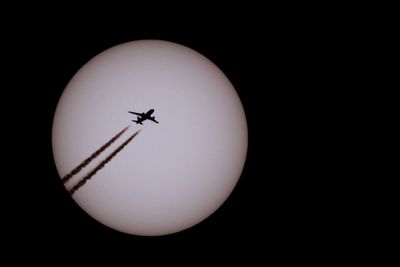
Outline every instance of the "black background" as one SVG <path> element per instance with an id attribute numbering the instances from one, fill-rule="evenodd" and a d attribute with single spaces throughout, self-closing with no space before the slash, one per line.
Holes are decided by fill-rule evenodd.
<path id="1" fill-rule="evenodd" d="M 10 121 L 10 132 L 17 144 L 10 154 L 13 165 L 8 180 L 17 183 L 11 187 L 8 207 L 12 215 L 9 223 L 15 239 L 24 244 L 34 245 L 39 239 L 45 247 L 68 247 L 68 243 L 115 248 L 162 248 L 173 250 L 178 247 L 190 248 L 202 244 L 217 249 L 223 247 L 239 249 L 252 248 L 263 251 L 280 252 L 302 250 L 311 243 L 313 249 L 333 234 L 327 223 L 330 219 L 324 214 L 325 204 L 317 203 L 316 197 L 329 193 L 327 186 L 313 177 L 321 173 L 322 160 L 317 158 L 320 152 L 310 141 L 319 138 L 315 131 L 315 121 L 310 119 L 310 98 L 316 98 L 314 87 L 319 84 L 324 74 L 319 63 L 325 59 L 324 44 L 330 40 L 318 33 L 321 29 L 311 28 L 305 18 L 300 25 L 297 17 L 263 16 L 256 14 L 250 21 L 239 12 L 235 15 L 204 22 L 207 18 L 190 23 L 184 20 L 172 24 L 161 21 L 150 24 L 143 20 L 125 19 L 119 22 L 103 19 L 90 19 L 77 23 L 63 23 L 58 20 L 50 19 L 27 21 L 22 27 L 11 29 L 9 41 L 13 74 L 11 78 L 15 87 L 11 96 L 16 104 L 13 114 L 20 119 Z M 249 142 L 248 155 L 241 179 L 232 194 L 222 207 L 207 219 L 194 227 L 175 234 L 159 237 L 143 237 L 127 235 L 111 229 L 95 221 L 77 206 L 65 190 L 58 176 L 52 156 L 51 139 L 52 120 L 58 100 L 64 88 L 80 67 L 97 54 L 117 44 L 140 39 L 157 39 L 175 42 L 189 47 L 206 56 L 218 66 L 232 82 L 242 101 L 246 114 L 249 131 Z M 313 190 L 319 183 L 320 187 L 317 193 Z M 320 100 L 317 106 L 324 105 Z M 318 127 L 320 133 L 324 130 Z"/>

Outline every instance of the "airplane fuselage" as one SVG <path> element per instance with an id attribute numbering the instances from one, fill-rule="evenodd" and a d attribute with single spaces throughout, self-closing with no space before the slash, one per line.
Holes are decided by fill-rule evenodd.
<path id="1" fill-rule="evenodd" d="M 158 121 L 156 121 L 154 116 L 151 116 L 152 113 L 154 113 L 154 109 L 150 109 L 148 112 L 144 113 L 138 113 L 130 111 L 128 112 L 137 115 L 137 120 L 132 120 L 132 121 L 137 123 L 138 124 L 142 124 L 142 122 L 146 120 L 150 120 L 156 123 L 158 123 Z"/>

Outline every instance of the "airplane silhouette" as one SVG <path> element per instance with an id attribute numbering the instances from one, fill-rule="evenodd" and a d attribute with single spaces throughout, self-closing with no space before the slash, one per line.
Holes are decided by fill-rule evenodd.
<path id="1" fill-rule="evenodd" d="M 135 113 L 137 112 L 127 111 L 132 114 L 137 115 L 137 120 L 132 120 L 132 121 L 137 123 L 135 124 L 139 124 L 143 125 L 143 123 L 142 122 L 146 120 L 150 120 L 156 123 L 160 123 L 157 121 L 156 121 L 154 116 L 152 117 L 151 115 L 154 111 L 154 109 L 151 109 L 145 113 Z"/>

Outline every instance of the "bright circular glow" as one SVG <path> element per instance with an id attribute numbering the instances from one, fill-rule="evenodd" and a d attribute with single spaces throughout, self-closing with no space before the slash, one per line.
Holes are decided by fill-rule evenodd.
<path id="1" fill-rule="evenodd" d="M 53 153 L 59 175 L 63 178 L 125 127 L 131 126 L 92 161 L 64 184 L 68 191 L 138 130 L 142 131 L 134 138 L 81 187 L 71 195 L 81 208 L 98 221 L 116 230 L 135 235 L 165 235 L 186 229 L 204 220 L 223 204 L 234 188 L 242 172 L 247 152 L 247 126 L 243 107 L 233 86 L 219 68 L 203 56 L 191 49 L 171 42 L 151 40 L 144 40 L 125 43 L 111 48 L 96 56 L 80 69 L 68 84 L 59 101 L 54 118 L 52 135 Z M 151 109 L 155 110 L 152 115 L 160 124 L 147 120 L 141 125 L 131 121 L 138 118 L 127 111 L 143 113 Z"/>

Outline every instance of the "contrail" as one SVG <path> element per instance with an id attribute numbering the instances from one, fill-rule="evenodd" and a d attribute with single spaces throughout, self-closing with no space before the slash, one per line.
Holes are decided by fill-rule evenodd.
<path id="1" fill-rule="evenodd" d="M 62 182 L 65 183 L 75 175 L 78 173 L 85 167 L 93 160 L 96 158 L 106 149 L 120 137 L 129 127 L 130 126 L 127 126 L 106 143 L 102 146 L 89 157 L 86 159 L 69 173 L 62 178 Z"/>
<path id="2" fill-rule="evenodd" d="M 91 171 L 85 176 L 75 185 L 68 191 L 71 195 L 81 187 L 90 179 L 100 170 L 122 150 L 133 138 L 139 134 L 141 130 L 139 130 L 132 135 L 122 144 L 118 147 L 105 159 L 101 162 Z"/>

